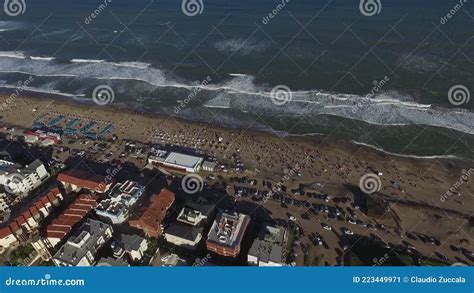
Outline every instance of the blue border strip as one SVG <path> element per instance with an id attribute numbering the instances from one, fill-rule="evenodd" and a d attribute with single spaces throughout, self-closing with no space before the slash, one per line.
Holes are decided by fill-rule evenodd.
<path id="1" fill-rule="evenodd" d="M 47 267 L 0 267 L 0 292 L 49 292 L 58 291 L 79 292 L 193 292 L 306 292 L 362 292 L 366 293 L 409 292 L 452 293 L 459 292 L 474 293 L 474 267 L 320 267 L 266 268 L 244 267 L 176 267 L 172 268 L 158 267 L 97 267 L 69 268 Z M 68 281 L 79 282 L 76 286 L 56 285 L 60 280 L 64 282 Z M 415 279 L 420 278 L 429 283 L 421 283 L 421 279 Z M 439 281 L 450 281 L 450 283 L 443 283 Z M 82 279 L 84 284 L 79 284 Z"/>

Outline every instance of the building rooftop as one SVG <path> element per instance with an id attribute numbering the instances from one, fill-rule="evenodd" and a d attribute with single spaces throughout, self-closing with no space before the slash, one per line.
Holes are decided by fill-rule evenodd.
<path id="1" fill-rule="evenodd" d="M 145 230 L 149 235 L 158 236 L 161 234 L 161 224 L 164 219 L 166 215 L 168 210 L 175 201 L 175 194 L 167 189 L 162 189 L 158 195 L 153 195 L 149 205 L 143 213 L 140 218 L 130 221 L 130 225 Z"/>
<path id="2" fill-rule="evenodd" d="M 118 183 L 113 186 L 107 193 L 108 198 L 100 202 L 96 208 L 96 212 L 103 216 L 108 217 L 116 217 L 121 214 L 128 216 L 128 211 L 138 200 L 144 193 L 145 187 L 133 181 L 128 180 L 123 183 Z"/>
<path id="3" fill-rule="evenodd" d="M 89 219 L 85 222 L 81 226 L 56 253 L 53 258 L 60 260 L 73 266 L 76 266 L 87 253 L 92 253 L 92 255 L 95 255 L 97 247 L 96 246 L 99 238 L 103 237 L 106 230 L 111 227 L 111 226 L 102 222 L 91 219 Z"/>
<path id="4" fill-rule="evenodd" d="M 80 222 L 89 212 L 95 206 L 99 196 L 81 194 L 55 219 L 46 227 L 45 232 L 45 236 L 48 238 L 58 238 L 61 240 L 70 232 L 74 225 Z"/>
<path id="5" fill-rule="evenodd" d="M 96 266 L 129 266 L 129 264 L 125 261 L 121 259 L 116 259 L 109 257 L 105 258 L 102 258 L 98 261 Z"/>
<path id="6" fill-rule="evenodd" d="M 45 205 L 57 200 L 61 201 L 64 198 L 60 190 L 56 187 L 42 192 L 35 196 L 30 196 L 26 198 L 11 208 L 11 212 L 8 219 L 4 219 L 6 221 L 0 224 L 0 239 L 7 235 L 11 234 L 12 231 L 19 229 L 17 222 L 22 222 L 26 221 L 30 217 L 40 216 L 40 210 L 45 208 Z"/>
<path id="7" fill-rule="evenodd" d="M 215 209 L 215 205 L 209 202 L 200 196 L 199 198 L 191 201 L 187 201 L 183 206 L 181 210 L 176 219 L 179 222 L 187 224 L 194 226 L 201 224 L 201 221 L 208 218 L 212 214 Z"/>
<path id="8" fill-rule="evenodd" d="M 169 152 L 164 150 L 158 149 L 157 149 L 153 147 L 150 152 L 150 158 L 152 158 L 154 160 L 162 162 L 165 160 Z"/>
<path id="9" fill-rule="evenodd" d="M 191 209 L 198 211 L 205 216 L 208 217 L 215 211 L 215 205 L 202 197 L 197 197 L 199 198 L 189 201 L 187 201 L 184 206 Z"/>
<path id="10" fill-rule="evenodd" d="M 171 164 L 185 167 L 190 168 L 194 168 L 194 167 L 202 162 L 203 158 L 184 154 L 181 153 L 171 152 L 165 160 L 164 162 L 168 164 Z"/>
<path id="11" fill-rule="evenodd" d="M 191 241 L 195 241 L 198 237 L 201 238 L 205 226 L 210 220 L 211 214 L 213 215 L 215 208 L 214 204 L 210 203 L 201 197 L 200 197 L 191 201 L 187 201 L 183 206 L 176 218 L 166 229 L 166 234 L 170 235 Z"/>
<path id="12" fill-rule="evenodd" d="M 176 221 L 180 222 L 194 226 L 198 225 L 204 217 L 203 216 L 201 212 L 191 208 L 184 206 L 186 207 L 183 207 L 179 214 Z"/>
<path id="13" fill-rule="evenodd" d="M 57 179 L 58 181 L 63 182 L 74 185 L 94 191 L 105 192 L 107 188 L 107 185 L 111 184 L 112 182 L 106 180 L 105 176 L 99 175 L 95 175 L 83 170 L 74 169 L 65 171 L 58 174 Z"/>
<path id="14" fill-rule="evenodd" d="M 98 214 L 110 215 L 111 216 L 116 216 L 122 213 L 127 213 L 128 209 L 126 205 L 119 201 L 114 201 L 111 199 L 105 199 L 99 203 L 95 209 Z"/>
<path id="15" fill-rule="evenodd" d="M 271 262 L 278 263 L 283 263 L 283 247 L 280 245 L 274 244 L 272 247 L 269 259 Z"/>
<path id="16" fill-rule="evenodd" d="M 258 257 L 259 261 L 266 263 L 270 261 L 276 263 L 283 263 L 283 247 L 285 246 L 286 236 L 286 230 L 282 227 L 265 226 L 260 233 L 259 237 L 254 241 L 249 251 L 249 255 L 253 256 Z"/>
<path id="17" fill-rule="evenodd" d="M 44 166 L 43 162 L 41 160 L 37 159 L 30 164 L 25 166 L 24 171 L 27 172 L 35 172 L 39 167 Z"/>
<path id="18" fill-rule="evenodd" d="M 146 239 L 137 235 L 132 235 L 122 234 L 119 236 L 119 240 L 123 248 L 127 251 L 134 251 L 139 250 L 144 240 L 145 242 L 146 240 Z"/>
<path id="19" fill-rule="evenodd" d="M 38 159 L 27 165 L 23 166 L 17 163 L 14 163 L 6 161 L 1 161 L 0 159 L 0 174 L 6 174 L 4 175 L 13 174 L 30 174 L 38 171 L 37 170 L 37 169 L 44 165 L 42 161 Z"/>
<path id="20" fill-rule="evenodd" d="M 171 253 L 172 254 L 165 255 L 161 257 L 162 266 L 186 266 L 188 265 L 187 261 L 178 256 L 177 254 Z"/>
<path id="21" fill-rule="evenodd" d="M 131 205 L 144 193 L 145 187 L 134 181 L 128 180 L 122 183 L 116 183 L 109 191 L 107 195 L 112 198 L 123 201 L 126 205 Z"/>
<path id="22" fill-rule="evenodd" d="M 200 235 L 202 235 L 204 228 L 199 226 L 197 227 L 178 222 L 174 222 L 173 224 L 169 226 L 166 230 L 166 233 L 180 238 L 188 240 L 193 241 Z"/>
<path id="23" fill-rule="evenodd" d="M 205 170 L 206 168 L 209 169 L 214 169 L 217 165 L 217 163 L 212 161 L 209 161 L 205 160 L 202 164 L 202 166 Z"/>
<path id="24" fill-rule="evenodd" d="M 225 246 L 232 247 L 239 245 L 242 240 L 243 236 L 250 221 L 250 217 L 244 214 L 221 212 L 217 216 L 209 232 L 207 242 L 213 242 L 221 246 Z"/>

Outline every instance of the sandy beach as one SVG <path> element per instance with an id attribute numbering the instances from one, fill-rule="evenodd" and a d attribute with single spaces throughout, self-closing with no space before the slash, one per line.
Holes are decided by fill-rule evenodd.
<path id="1" fill-rule="evenodd" d="M 114 133 L 121 140 L 133 140 L 145 143 L 165 143 L 185 148 L 195 149 L 199 152 L 214 157 L 223 164 L 235 167 L 225 173 L 221 173 L 222 180 L 227 180 L 233 176 L 261 179 L 283 184 L 287 188 L 289 195 L 298 198 L 298 194 L 293 194 L 289 191 L 302 186 L 336 196 L 351 196 L 352 190 L 358 189 L 360 178 L 371 172 L 379 175 L 381 181 L 380 196 L 391 205 L 390 214 L 378 220 L 402 231 L 425 233 L 439 239 L 445 248 L 452 244 L 473 247 L 474 243 L 470 237 L 473 233 L 473 226 L 467 222 L 473 211 L 474 201 L 474 185 L 468 181 L 457 187 L 454 195 L 442 197 L 474 164 L 467 159 L 451 158 L 435 158 L 423 159 L 391 155 L 363 146 L 341 141 L 329 141 L 317 136 L 281 137 L 274 134 L 245 129 L 228 129 L 211 125 L 180 120 L 175 118 L 134 112 L 130 106 L 114 107 L 82 104 L 51 96 L 21 97 L 7 100 L 8 96 L 3 94 L 0 98 L 0 103 L 5 103 L 0 115 L 3 125 L 28 129 L 37 116 L 51 111 L 64 114 L 92 118 L 113 123 L 115 127 Z M 265 206 L 277 214 L 283 214 L 274 203 L 269 203 Z"/>

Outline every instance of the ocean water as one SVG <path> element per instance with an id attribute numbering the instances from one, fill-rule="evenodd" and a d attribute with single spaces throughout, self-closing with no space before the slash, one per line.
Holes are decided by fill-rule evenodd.
<path id="1" fill-rule="evenodd" d="M 462 84 L 474 95 L 474 5 L 468 1 L 461 6 L 454 6 L 460 2 L 443 0 L 381 0 L 380 14 L 365 16 L 361 13 L 358 0 L 291 0 L 287 1 L 259 0 L 202 0 L 202 14 L 188 16 L 183 13 L 182 1 L 122 0 L 103 1 L 43 0 L 27 1 L 24 14 L 12 17 L 0 10 L 0 86 L 8 90 L 32 76 L 34 80 L 27 86 L 30 91 L 57 93 L 79 101 L 91 99 L 96 86 L 107 85 L 116 93 L 111 105 L 129 103 L 137 111 L 147 111 L 231 126 L 266 130 L 285 135 L 323 134 L 333 139 L 349 140 L 374 146 L 390 152 L 422 156 L 457 156 L 473 158 L 474 126 L 474 98 L 455 106 L 449 101 L 449 89 Z M 274 100 L 271 91 L 275 86 L 285 86 L 284 100 Z M 450 12 L 451 18 L 442 19 Z"/>

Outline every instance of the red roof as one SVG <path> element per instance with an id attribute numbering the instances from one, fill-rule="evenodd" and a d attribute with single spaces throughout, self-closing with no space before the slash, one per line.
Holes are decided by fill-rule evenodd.
<path id="1" fill-rule="evenodd" d="M 25 223 L 26 223 L 26 222 L 25 218 L 21 215 L 19 216 L 14 220 L 18 223 L 19 227 L 20 226 Z"/>
<path id="2" fill-rule="evenodd" d="M 75 199 L 63 212 L 46 227 L 46 237 L 63 239 L 71 230 L 73 226 L 80 222 L 89 212 L 95 205 L 98 196 L 94 196 L 86 195 L 82 194 Z"/>
<path id="3" fill-rule="evenodd" d="M 51 192 L 47 194 L 47 196 L 50 202 L 54 202 L 53 201 L 58 199 L 58 196 L 53 194 L 52 192 Z"/>
<path id="4" fill-rule="evenodd" d="M 168 210 L 175 201 L 175 194 L 167 189 L 162 189 L 160 194 L 153 196 L 150 204 L 140 218 L 129 222 L 130 225 L 144 230 L 150 235 L 157 237 L 161 234 L 161 224 L 164 219 L 166 215 Z"/>
<path id="5" fill-rule="evenodd" d="M 86 215 L 89 212 L 85 210 L 74 210 L 68 209 L 63 212 L 64 215 L 73 216 L 78 216 L 82 217 Z"/>
<path id="6" fill-rule="evenodd" d="M 15 222 L 11 222 L 10 225 L 10 227 L 13 232 L 20 229 L 19 224 L 18 226 L 17 222 L 13 221 Z"/>
<path id="7" fill-rule="evenodd" d="M 34 216 L 37 215 L 39 215 L 39 212 L 36 206 L 33 206 L 29 208 L 30 213 Z"/>
<path id="8" fill-rule="evenodd" d="M 60 191 L 58 187 L 54 187 L 56 188 L 50 189 L 52 190 L 48 193 L 51 194 L 57 197 L 62 197 L 61 191 Z"/>
<path id="9" fill-rule="evenodd" d="M 50 200 L 48 199 L 48 195 L 44 195 L 46 196 L 41 197 L 40 201 L 46 206 L 46 204 L 50 203 Z"/>
<path id="10" fill-rule="evenodd" d="M 37 202 L 33 205 L 39 210 L 45 207 L 44 206 L 40 201 Z"/>
<path id="11" fill-rule="evenodd" d="M 20 225 L 24 224 L 31 218 L 36 215 L 39 215 L 39 210 L 45 207 L 45 204 L 50 203 L 50 199 L 60 198 L 61 194 L 60 190 L 56 187 L 47 191 L 44 195 L 37 199 L 37 201 L 28 205 L 30 206 L 25 206 L 21 209 L 25 210 L 17 217 L 9 223 L 9 227 L 6 227 L 0 230 L 0 239 L 9 235 L 7 233 L 10 229 L 10 234 L 14 231 L 20 229 Z"/>
<path id="12" fill-rule="evenodd" d="M 97 175 L 92 174 L 86 171 L 73 169 L 73 170 L 66 171 L 59 174 L 57 178 L 58 181 L 67 183 L 71 184 L 94 191 L 101 192 L 105 192 L 107 186 L 114 182 L 106 180 L 105 176 Z"/>
<path id="13" fill-rule="evenodd" d="M 68 233 L 64 232 L 48 231 L 46 233 L 46 237 L 49 238 L 56 238 L 63 239 L 66 235 Z"/>
<path id="14" fill-rule="evenodd" d="M 99 196 L 94 195 L 82 194 L 77 198 L 81 200 L 81 202 L 90 202 L 95 203 L 97 201 L 98 197 Z"/>
<path id="15" fill-rule="evenodd" d="M 65 226 L 61 226 L 51 225 L 49 226 L 48 226 L 46 231 L 49 232 L 54 232 L 52 231 L 59 232 L 64 232 L 66 233 L 70 231 L 70 228 Z"/>
<path id="16" fill-rule="evenodd" d="M 25 220 L 27 220 L 33 216 L 30 211 L 29 209 L 27 210 L 24 212 L 23 212 L 21 216 L 23 216 Z"/>
<path id="17" fill-rule="evenodd" d="M 2 239 L 13 233 L 10 227 L 8 226 L 5 227 L 1 229 L 0 230 L 0 239 Z"/>

